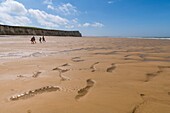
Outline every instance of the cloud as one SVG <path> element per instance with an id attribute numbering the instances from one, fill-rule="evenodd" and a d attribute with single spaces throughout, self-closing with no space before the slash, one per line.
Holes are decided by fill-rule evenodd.
<path id="1" fill-rule="evenodd" d="M 76 18 L 71 20 L 73 21 L 72 22 L 76 24 L 77 22 L 78 24 L 78 19 Z"/>
<path id="2" fill-rule="evenodd" d="M 7 0 L 5 1 L 0 3 L 0 12 L 5 13 L 19 15 L 25 15 L 27 12 L 27 10 L 24 5 L 16 1 L 12 0 Z"/>
<path id="3" fill-rule="evenodd" d="M 55 6 L 51 4 L 49 4 L 48 3 L 47 8 L 55 11 L 61 14 L 66 15 L 74 15 L 78 13 L 78 12 L 77 8 L 70 3 L 65 3 L 67 4 L 63 4 L 61 5 Z"/>
<path id="4" fill-rule="evenodd" d="M 90 25 L 93 27 L 97 27 L 101 28 L 105 26 L 101 23 L 97 22 L 94 23 Z"/>
<path id="5" fill-rule="evenodd" d="M 28 11 L 31 16 L 36 19 L 36 20 L 40 25 L 48 27 L 57 27 L 67 25 L 69 21 L 66 19 L 56 15 L 49 14 L 44 11 L 41 11 L 37 9 L 38 10 L 33 9 L 29 9 Z"/>
<path id="6" fill-rule="evenodd" d="M 24 16 L 13 16 L 3 13 L 2 12 L 0 18 L 0 22 L 1 24 L 12 25 L 19 25 L 17 26 L 22 25 L 28 25 L 32 22 L 31 21 L 28 17 Z"/>
<path id="7" fill-rule="evenodd" d="M 47 27 L 59 27 L 67 25 L 68 22 L 70 22 L 66 19 L 56 15 L 49 14 L 44 11 L 41 11 L 37 9 L 26 9 L 24 5 L 23 4 L 18 2 L 14 0 L 7 0 L 5 1 L 0 3 L 0 22 L 1 24 L 14 25 L 31 25 L 32 21 L 38 21 L 36 22 L 42 26 Z"/>
<path id="8" fill-rule="evenodd" d="M 55 9 L 52 5 L 47 5 L 47 8 L 52 10 L 56 10 Z"/>
<path id="9" fill-rule="evenodd" d="M 114 3 L 114 1 L 108 1 L 108 4 L 110 4 Z"/>
<path id="10" fill-rule="evenodd" d="M 88 23 L 85 23 L 81 26 L 86 27 L 88 27 L 92 24 Z"/>
<path id="11" fill-rule="evenodd" d="M 27 16 L 27 10 L 24 5 L 16 1 L 12 0 L 7 0 L 0 3 L 0 22 L 1 24 L 14 25 L 27 25 L 31 23 L 31 21 Z"/>
<path id="12" fill-rule="evenodd" d="M 75 28 L 75 26 L 73 25 L 66 25 L 65 28 L 70 29 Z"/>
<path id="13" fill-rule="evenodd" d="M 122 0 L 111 0 L 106 3 L 111 4 L 121 1 Z"/>
<path id="14" fill-rule="evenodd" d="M 90 27 L 101 28 L 105 26 L 103 24 L 98 22 L 93 22 L 95 23 L 89 23 L 79 24 L 78 27 Z"/>
<path id="15" fill-rule="evenodd" d="M 69 19 L 56 15 L 47 13 L 47 12 L 37 9 L 26 9 L 24 5 L 21 3 L 14 0 L 4 0 L 0 2 L 0 24 L 12 25 L 23 26 L 35 26 L 51 28 L 62 28 L 71 29 L 83 27 L 86 28 L 90 27 L 95 28 L 100 28 L 104 26 L 103 24 L 98 22 L 90 23 L 87 22 L 83 24 L 79 23 L 79 22 L 78 18 Z M 57 10 L 61 12 L 59 13 L 63 13 L 66 15 L 70 15 L 78 12 L 76 8 L 76 7 L 69 3 L 60 5 L 59 7 L 54 7 L 53 3 L 52 5 L 52 0 L 45 0 L 44 3 L 48 4 L 47 7 L 52 10 Z"/>
<path id="16" fill-rule="evenodd" d="M 44 2 L 42 3 L 47 4 L 53 4 L 52 0 L 44 0 Z"/>
<path id="17" fill-rule="evenodd" d="M 77 12 L 76 7 L 69 3 L 65 3 L 67 4 L 64 4 L 58 7 L 59 11 L 60 11 L 66 15 L 76 14 L 78 11 Z"/>

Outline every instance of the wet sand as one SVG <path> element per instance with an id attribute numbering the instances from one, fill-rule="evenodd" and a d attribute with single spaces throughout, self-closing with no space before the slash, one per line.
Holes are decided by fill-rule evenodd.
<path id="1" fill-rule="evenodd" d="M 9 36 L 5 37 L 1 36 L 0 39 L 0 113 L 170 113 L 170 40 L 144 39 L 111 38 L 98 38 L 86 37 L 80 38 L 76 37 L 46 37 L 46 43 L 39 43 L 37 38 L 37 44 L 30 44 L 30 36 Z"/>

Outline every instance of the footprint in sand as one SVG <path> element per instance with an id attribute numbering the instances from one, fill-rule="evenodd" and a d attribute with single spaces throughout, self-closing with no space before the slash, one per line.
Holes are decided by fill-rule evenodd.
<path id="1" fill-rule="evenodd" d="M 71 69 L 62 69 L 58 67 L 57 67 L 52 70 L 54 71 L 56 70 L 59 71 L 60 73 L 64 73 L 70 70 Z"/>
<path id="2" fill-rule="evenodd" d="M 34 96 L 39 94 L 47 92 L 51 92 L 60 90 L 60 87 L 58 86 L 47 86 L 43 87 L 33 90 L 28 91 L 14 96 L 10 97 L 10 100 L 13 101 L 19 100 L 22 99 L 26 99 Z"/>
<path id="3" fill-rule="evenodd" d="M 66 64 L 62 64 L 62 65 L 57 67 L 51 70 L 56 70 L 60 71 L 65 70 L 60 68 L 63 67 L 72 66 L 68 63 L 64 63 Z"/>
<path id="4" fill-rule="evenodd" d="M 16 76 L 20 78 L 22 78 L 26 76 L 20 75 Z"/>
<path id="5" fill-rule="evenodd" d="M 155 72 L 151 73 L 147 73 L 146 75 L 146 79 L 145 82 L 147 82 L 154 78 L 154 77 L 159 76 L 157 75 L 163 72 L 163 69 L 170 68 L 170 66 L 158 66 L 158 68 L 159 70 Z"/>
<path id="6" fill-rule="evenodd" d="M 27 113 L 31 113 L 31 110 L 27 110 Z"/>
<path id="7" fill-rule="evenodd" d="M 170 92 L 168 92 L 168 95 L 170 95 Z"/>
<path id="8" fill-rule="evenodd" d="M 81 62 L 85 60 L 81 59 L 81 57 L 75 57 L 71 59 L 73 62 Z"/>
<path id="9" fill-rule="evenodd" d="M 90 69 L 93 70 L 90 72 L 95 72 L 96 70 L 95 64 L 96 65 L 100 62 L 95 62 L 95 63 L 91 65 Z"/>
<path id="10" fill-rule="evenodd" d="M 148 82 L 152 79 L 157 76 L 157 73 L 148 73 L 146 74 L 146 78 L 145 82 Z"/>
<path id="11" fill-rule="evenodd" d="M 43 72 L 39 72 L 39 71 L 35 73 L 34 73 L 32 77 L 35 78 L 36 78 Z"/>
<path id="12" fill-rule="evenodd" d="M 38 72 L 33 73 L 32 77 L 35 78 L 36 78 L 43 72 L 38 71 Z M 16 77 L 21 78 L 27 77 L 28 76 L 19 75 Z"/>
<path id="13" fill-rule="evenodd" d="M 61 78 L 61 82 L 62 81 L 70 80 L 70 78 L 64 76 L 61 74 L 70 70 L 62 70 L 60 71 L 59 72 L 59 77 Z"/>
<path id="14" fill-rule="evenodd" d="M 116 67 L 114 63 L 113 64 L 112 62 L 111 67 L 107 68 L 107 70 L 106 71 L 111 73 L 112 71 L 113 73 L 113 69 L 114 71 Z"/>
<path id="15" fill-rule="evenodd" d="M 62 67 L 69 66 L 71 66 L 67 63 L 65 64 L 64 64 L 60 66 L 53 69 L 51 70 L 55 71 L 55 70 L 59 71 L 59 76 L 61 79 L 61 81 L 70 80 L 70 78 L 63 76 L 62 73 L 64 73 L 68 71 L 70 71 L 70 69 L 62 69 Z"/>
<path id="16" fill-rule="evenodd" d="M 53 69 L 51 70 L 55 71 L 56 70 L 61 72 L 62 73 L 69 71 L 71 69 L 62 69 L 62 67 L 66 67 L 71 66 L 70 64 L 66 63 Z"/>
<path id="17" fill-rule="evenodd" d="M 57 67 L 57 68 L 52 69 L 54 70 L 58 70 L 59 72 L 59 77 L 61 78 L 61 82 L 62 81 L 70 80 L 70 78 L 63 76 L 62 73 L 64 73 L 70 70 L 71 69 L 62 69 Z"/>
<path id="18" fill-rule="evenodd" d="M 66 66 L 72 66 L 70 64 L 66 63 L 60 66 L 63 66 L 61 67 Z"/>
<path id="19" fill-rule="evenodd" d="M 143 97 L 146 95 L 142 93 L 141 92 L 140 96 Z"/>
<path id="20" fill-rule="evenodd" d="M 89 80 L 86 80 L 87 84 L 86 87 L 83 88 L 78 91 L 78 95 L 76 95 L 75 99 L 78 100 L 82 97 L 85 96 L 89 91 L 91 87 L 92 89 L 93 85 L 94 87 L 95 81 L 91 79 L 87 79 Z"/>
<path id="21" fill-rule="evenodd" d="M 142 102 L 134 106 L 134 107 L 130 113 L 138 113 L 140 109 L 140 107 L 146 103 L 146 100 L 144 98 L 145 94 L 141 93 L 140 95 L 143 100 Z"/>

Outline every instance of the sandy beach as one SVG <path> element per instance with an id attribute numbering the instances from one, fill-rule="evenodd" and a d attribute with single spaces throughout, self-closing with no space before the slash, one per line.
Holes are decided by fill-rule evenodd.
<path id="1" fill-rule="evenodd" d="M 37 38 L 37 44 L 31 44 L 30 41 L 31 36 L 1 36 L 0 39 L 0 113 L 170 113 L 170 40 L 150 39 L 117 38 L 107 38 L 81 37 L 83 38 L 75 37 L 64 37 L 46 36 L 46 43 L 39 43 Z"/>

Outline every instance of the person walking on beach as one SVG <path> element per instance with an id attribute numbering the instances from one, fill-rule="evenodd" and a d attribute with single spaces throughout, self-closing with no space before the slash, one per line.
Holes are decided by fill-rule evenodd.
<path id="1" fill-rule="evenodd" d="M 39 41 L 41 44 L 42 42 L 42 38 L 40 36 Z"/>
<path id="2" fill-rule="evenodd" d="M 34 35 L 31 39 L 31 44 L 35 44 L 36 42 Z"/>
<path id="3" fill-rule="evenodd" d="M 44 35 L 42 38 L 43 42 L 46 42 Z"/>

